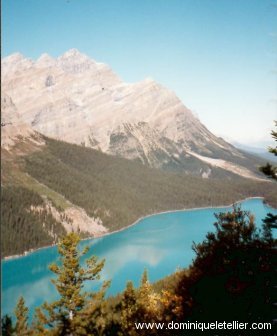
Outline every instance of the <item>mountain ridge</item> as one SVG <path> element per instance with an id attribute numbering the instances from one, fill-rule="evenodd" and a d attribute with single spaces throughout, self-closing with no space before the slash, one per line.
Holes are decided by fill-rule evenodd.
<path id="1" fill-rule="evenodd" d="M 3 76 L 2 81 L 2 91 L 11 97 L 20 114 L 20 118 L 34 130 L 52 138 L 90 147 L 112 155 L 120 156 L 130 159 L 138 160 L 151 167 L 186 171 L 186 167 L 197 161 L 193 169 L 186 172 L 209 177 L 210 171 L 214 170 L 213 160 L 206 161 L 198 156 L 221 160 L 221 169 L 236 165 L 235 173 L 250 170 L 245 176 L 249 178 L 260 178 L 251 167 L 254 162 L 233 146 L 222 139 L 213 135 L 173 92 L 160 84 L 149 78 L 136 83 L 125 83 L 106 64 L 97 62 L 75 49 L 71 49 L 55 59 L 46 54 L 41 55 L 35 62 L 17 53 L 2 59 Z"/>

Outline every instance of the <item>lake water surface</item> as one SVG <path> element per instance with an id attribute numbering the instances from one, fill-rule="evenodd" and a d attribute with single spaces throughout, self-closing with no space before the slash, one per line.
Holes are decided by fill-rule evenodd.
<path id="1" fill-rule="evenodd" d="M 187 267 L 195 256 L 191 247 L 193 242 L 201 242 L 208 231 L 214 231 L 215 213 L 230 210 L 230 206 L 220 208 L 211 208 L 171 212 L 154 215 L 140 220 L 137 224 L 119 232 L 100 238 L 83 241 L 81 245 L 90 247 L 90 252 L 85 256 L 97 255 L 100 259 L 105 258 L 106 262 L 102 275 L 103 279 L 112 279 L 108 294 L 115 294 L 123 290 L 128 280 L 132 280 L 137 287 L 144 268 L 148 270 L 150 281 L 154 281 L 172 273 L 179 267 Z M 46 301 L 50 302 L 58 298 L 54 285 L 49 280 L 55 276 L 48 269 L 49 264 L 58 260 L 57 247 L 49 247 L 19 258 L 2 261 L 2 316 L 7 313 L 12 315 L 17 301 L 20 295 L 24 297 L 27 305 L 32 315 L 34 308 Z M 269 211 L 277 216 L 277 210 L 265 205 L 261 198 L 244 200 L 241 204 L 243 209 L 250 211 L 255 215 L 257 226 L 261 226 L 262 220 Z M 87 283 L 86 290 L 93 289 L 95 285 Z"/>

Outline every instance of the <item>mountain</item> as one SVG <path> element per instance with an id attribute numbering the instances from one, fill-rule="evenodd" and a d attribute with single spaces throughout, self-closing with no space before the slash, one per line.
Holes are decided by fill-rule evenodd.
<path id="1" fill-rule="evenodd" d="M 4 256 L 55 243 L 66 231 L 79 231 L 83 237 L 97 236 L 124 228 L 143 216 L 162 211 L 200 206 L 229 204 L 239 199 L 252 196 L 264 196 L 268 202 L 276 206 L 276 186 L 258 173 L 258 166 L 264 163 L 256 157 L 241 151 L 209 131 L 178 98 L 174 93 L 151 79 L 132 84 L 124 83 L 107 65 L 95 61 L 74 49 L 55 59 L 45 53 L 35 61 L 26 58 L 18 53 L 2 59 L 1 132 L 1 212 L 2 228 L 1 249 Z"/>
<path id="2" fill-rule="evenodd" d="M 123 82 L 112 70 L 108 65 L 94 61 L 74 48 L 56 59 L 44 54 L 35 61 L 26 58 L 18 53 L 7 57 L 2 60 L 2 92 L 10 97 L 23 122 L 36 131 L 53 138 L 99 150 L 105 153 L 139 161 L 148 166 L 165 170 L 182 171 L 207 178 L 237 174 L 252 179 L 263 178 L 257 174 L 257 159 L 240 151 L 230 144 L 212 134 L 199 120 L 180 100 L 174 93 L 151 79 L 146 79 L 140 82 L 131 84 Z"/>
<path id="3" fill-rule="evenodd" d="M 277 163 L 277 157 L 273 154 L 269 152 L 265 148 L 272 147 L 266 144 L 264 148 L 259 147 L 254 147 L 243 144 L 237 142 L 233 142 L 234 146 L 235 146 L 241 150 L 257 156 L 266 160 L 273 163 Z"/>
<path id="4" fill-rule="evenodd" d="M 15 105 L 10 97 L 3 92 L 1 95 L 1 147 L 8 148 L 14 146 L 18 140 L 26 139 L 30 139 L 37 144 L 41 142 L 41 138 L 29 125 L 24 122 L 19 114 Z"/>

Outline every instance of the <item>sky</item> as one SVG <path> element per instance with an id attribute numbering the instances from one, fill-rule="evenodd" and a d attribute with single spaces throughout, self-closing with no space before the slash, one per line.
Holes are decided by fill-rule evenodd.
<path id="1" fill-rule="evenodd" d="M 56 58 L 69 49 L 75 48 L 97 61 L 107 63 L 125 82 L 135 82 L 150 77 L 175 92 L 187 107 L 213 132 L 229 141 L 234 141 L 258 147 L 265 146 L 271 141 L 271 131 L 277 118 L 277 0 L 90 0 L 2 0 L 2 58 L 17 51 L 30 58 L 36 59 L 44 52 Z"/>

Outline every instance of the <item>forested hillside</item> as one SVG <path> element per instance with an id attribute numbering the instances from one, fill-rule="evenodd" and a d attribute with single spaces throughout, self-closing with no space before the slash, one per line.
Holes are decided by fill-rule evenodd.
<path id="1" fill-rule="evenodd" d="M 57 225 L 56 221 L 48 211 L 33 211 L 30 207 L 49 202 L 56 209 L 62 213 L 70 204 L 84 209 L 89 216 L 101 220 L 103 225 L 111 231 L 118 230 L 131 224 L 140 217 L 162 211 L 195 207 L 226 205 L 247 197 L 256 196 L 262 196 L 273 206 L 277 206 L 276 184 L 267 181 L 263 182 L 243 178 L 236 175 L 227 177 L 219 167 L 219 176 L 222 171 L 222 177 L 206 179 L 182 173 L 167 172 L 146 167 L 140 163 L 107 155 L 92 149 L 45 138 L 45 145 L 30 151 L 25 148 L 23 143 L 13 150 L 13 154 L 5 152 L 3 156 L 2 171 L 3 190 L 2 197 L 2 220 L 3 226 L 2 243 L 2 255 L 8 255 L 22 252 L 29 248 L 33 248 L 55 242 L 54 236 L 64 233 L 63 227 Z M 30 227 L 31 233 L 24 243 L 20 243 L 23 231 L 27 235 Z M 11 206 L 13 207 L 11 216 Z"/>
<path id="2" fill-rule="evenodd" d="M 2 256 L 21 253 L 33 247 L 41 247 L 57 241 L 57 237 L 66 234 L 65 230 L 61 224 L 55 220 L 51 213 L 42 207 L 44 202 L 42 198 L 39 194 L 27 189 L 23 187 L 13 187 L 9 186 L 2 188 L 1 199 L 1 242 Z M 36 208 L 38 211 L 31 211 Z"/>

